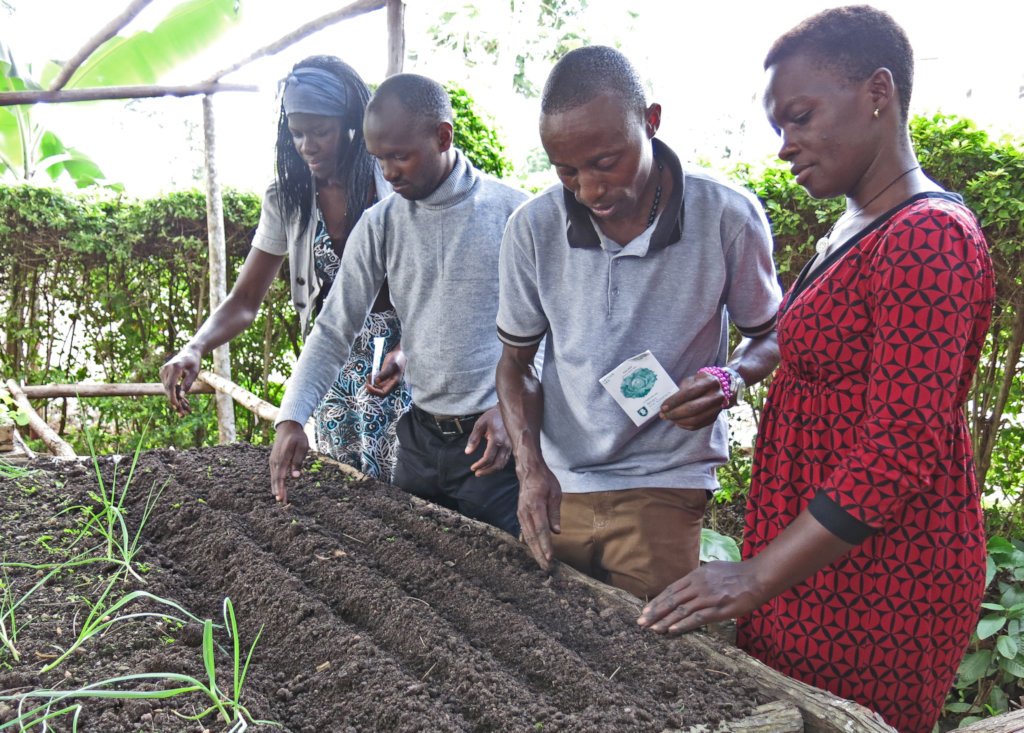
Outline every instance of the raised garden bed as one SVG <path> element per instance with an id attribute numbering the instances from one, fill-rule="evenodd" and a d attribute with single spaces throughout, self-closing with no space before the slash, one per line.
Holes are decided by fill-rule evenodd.
<path id="1" fill-rule="evenodd" d="M 636 627 L 636 599 L 565 570 L 544 575 L 519 543 L 495 530 L 415 499 L 389 486 L 359 479 L 327 460 L 312 460 L 288 493 L 293 503 L 282 509 L 270 497 L 266 449 L 239 445 L 182 452 L 164 450 L 141 453 L 123 501 L 131 541 L 149 500 L 159 491 L 139 538 L 138 553 L 130 563 L 141 581 L 110 560 L 59 569 L 22 567 L 64 562 L 99 542 L 96 522 L 83 538 L 84 523 L 97 514 L 99 483 L 91 462 L 35 459 L 30 476 L 3 479 L 0 554 L 5 559 L 6 610 L 21 601 L 7 620 L 19 658 L 0 646 L 0 728 L 40 701 L 15 696 L 47 688 L 67 692 L 111 677 L 184 674 L 206 683 L 203 625 L 183 612 L 224 625 L 223 602 L 229 596 L 237 618 L 242 660 L 262 628 L 239 698 L 252 719 L 272 721 L 288 731 L 450 731 L 889 730 L 859 707 L 786 679 L 707 633 L 667 639 Z M 79 731 L 216 731 L 230 728 L 212 712 L 194 722 L 178 716 L 199 714 L 212 704 L 200 691 L 159 699 L 83 699 Z M 138 611 L 162 614 L 116 621 L 46 672 L 75 642 L 107 587 L 106 606 L 137 589 L 177 604 L 181 610 L 144 596 L 100 619 Z M 232 696 L 231 643 L 223 628 L 209 629 L 219 688 Z M 123 490 L 133 459 L 99 459 L 105 495 Z M 153 677 L 117 686 L 152 693 L 181 683 Z M 52 721 L 52 730 L 71 730 L 71 712 Z M 249 723 L 250 730 L 273 730 L 269 724 Z M 77 701 L 70 697 L 54 705 L 54 711 Z"/>

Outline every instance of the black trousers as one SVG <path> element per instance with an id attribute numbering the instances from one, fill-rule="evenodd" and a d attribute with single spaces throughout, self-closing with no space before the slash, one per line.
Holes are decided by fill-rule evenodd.
<path id="1" fill-rule="evenodd" d="M 393 483 L 409 493 L 497 527 L 514 535 L 520 533 L 517 516 L 518 482 L 512 457 L 504 468 L 486 476 L 476 477 L 469 467 L 483 456 L 487 442 L 484 438 L 471 455 L 464 454 L 470 432 L 446 437 L 429 415 L 414 406 L 402 416 L 397 427 L 398 454 Z"/>

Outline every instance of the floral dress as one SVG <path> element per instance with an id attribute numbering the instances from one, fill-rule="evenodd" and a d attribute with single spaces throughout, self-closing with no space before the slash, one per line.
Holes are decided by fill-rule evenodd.
<path id="1" fill-rule="evenodd" d="M 314 413 L 318 451 L 358 469 L 367 475 L 387 482 L 391 482 L 397 457 L 397 422 L 411 404 L 411 396 L 404 380 L 384 398 L 370 394 L 365 386 L 371 373 L 374 337 L 385 337 L 384 355 L 393 350 L 401 341 L 401 328 L 395 310 L 389 310 L 370 313 L 352 348 L 348 361 Z M 314 264 L 321 283 L 321 302 L 335 279 L 340 265 L 340 258 L 333 247 L 320 212 L 313 246 Z"/>
<path id="2" fill-rule="evenodd" d="M 738 646 L 785 674 L 873 708 L 901 731 L 931 733 L 977 619 L 984 586 L 985 542 L 973 456 L 963 408 L 986 334 L 994 298 L 994 281 L 987 246 L 974 217 L 955 194 L 924 193 L 891 210 L 829 256 L 812 274 L 805 270 L 782 304 L 778 331 L 781 365 L 771 384 L 758 436 L 743 548 L 745 558 L 756 555 L 805 509 L 834 534 L 856 545 L 847 555 L 738 620 Z"/>

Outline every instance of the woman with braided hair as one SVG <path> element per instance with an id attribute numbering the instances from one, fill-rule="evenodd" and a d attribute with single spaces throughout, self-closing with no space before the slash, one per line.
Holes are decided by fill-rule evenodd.
<path id="1" fill-rule="evenodd" d="M 185 346 L 161 368 L 160 377 L 172 407 L 180 416 L 190 411 L 186 395 L 198 373 L 202 357 L 249 327 L 287 255 L 292 299 L 305 338 L 337 274 L 348 235 L 365 208 L 392 192 L 363 141 L 363 117 L 370 90 L 352 67 L 333 56 L 313 56 L 299 62 L 279 85 L 281 102 L 276 147 L 276 176 L 264 196 L 260 220 L 250 252 L 229 295 Z M 400 347 L 400 327 L 385 284 L 379 293 L 350 358 L 315 413 L 318 450 L 381 480 L 390 481 L 397 450 L 395 432 L 398 419 L 411 403 L 403 378 L 405 359 Z M 375 383 L 370 383 L 374 338 L 385 338 L 384 360 Z"/>

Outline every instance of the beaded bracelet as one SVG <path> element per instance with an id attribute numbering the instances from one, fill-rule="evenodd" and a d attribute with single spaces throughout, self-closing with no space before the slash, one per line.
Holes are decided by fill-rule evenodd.
<path id="1" fill-rule="evenodd" d="M 698 373 L 706 373 L 716 378 L 720 383 L 724 396 L 723 409 L 727 409 L 729 405 L 732 396 L 731 391 L 731 385 L 732 381 L 728 373 L 722 368 L 715 366 L 709 366 L 698 369 Z"/>

